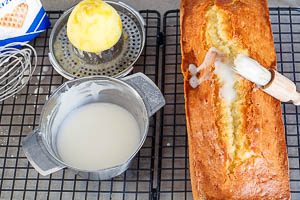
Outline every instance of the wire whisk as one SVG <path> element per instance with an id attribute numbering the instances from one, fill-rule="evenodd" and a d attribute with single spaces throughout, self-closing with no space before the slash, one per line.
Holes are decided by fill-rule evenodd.
<path id="1" fill-rule="evenodd" d="M 0 102 L 14 95 L 20 91 L 28 82 L 31 78 L 33 74 L 37 64 L 37 54 L 35 50 L 31 45 L 24 43 L 16 42 L 0 47 Z M 15 48 L 18 46 L 22 46 L 22 49 Z"/>

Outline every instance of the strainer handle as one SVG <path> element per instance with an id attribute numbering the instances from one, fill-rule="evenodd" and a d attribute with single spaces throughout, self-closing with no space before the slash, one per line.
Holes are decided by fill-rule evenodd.
<path id="1" fill-rule="evenodd" d="M 127 8 L 127 9 L 131 11 L 140 19 L 143 26 L 146 26 L 146 23 L 144 19 L 141 15 L 140 13 L 130 6 L 120 1 L 118 3 L 122 5 L 122 6 Z"/>
<path id="2" fill-rule="evenodd" d="M 39 130 L 35 130 L 31 135 L 27 136 L 23 142 L 22 143 L 22 147 L 25 154 L 25 155 L 30 163 L 41 175 L 45 176 L 54 173 L 66 167 L 60 163 L 53 158 L 47 150 L 42 140 L 42 136 L 40 131 Z"/>
<path id="3" fill-rule="evenodd" d="M 122 78 L 122 79 L 136 90 L 142 98 L 146 106 L 148 112 L 148 116 L 150 117 L 154 114 L 161 108 L 165 105 L 165 100 L 163 95 L 159 89 L 152 80 L 142 73 L 135 73 L 135 74 Z"/>

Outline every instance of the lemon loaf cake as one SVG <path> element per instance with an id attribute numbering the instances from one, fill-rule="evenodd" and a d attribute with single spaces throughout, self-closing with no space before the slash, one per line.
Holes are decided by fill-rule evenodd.
<path id="1" fill-rule="evenodd" d="M 190 174 L 194 199 L 290 199 L 287 152 L 280 102 L 258 89 L 256 85 L 234 74 L 223 61 L 217 61 L 210 65 L 207 70 L 212 71 L 211 75 L 195 88 L 190 86 L 189 81 L 191 76 L 188 69 L 190 64 L 201 65 L 209 49 L 213 47 L 224 53 L 229 62 L 233 61 L 237 54 L 244 54 L 256 60 L 264 66 L 270 69 L 276 67 L 276 56 L 269 16 L 267 0 L 181 0 L 180 16 L 181 28 L 182 71 L 184 78 L 185 99 L 189 149 Z"/>

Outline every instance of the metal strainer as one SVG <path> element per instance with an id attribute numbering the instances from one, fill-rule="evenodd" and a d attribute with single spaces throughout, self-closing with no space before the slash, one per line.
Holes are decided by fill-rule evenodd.
<path id="1" fill-rule="evenodd" d="M 105 1 L 117 10 L 117 11 L 121 17 L 123 28 L 122 38 L 110 49 L 97 54 L 81 51 L 75 48 L 70 42 L 67 36 L 66 29 L 68 18 L 73 8 L 66 11 L 55 24 L 51 33 L 49 43 L 49 60 L 58 73 L 68 79 L 73 79 L 78 77 L 82 77 L 96 75 L 104 75 L 117 78 L 127 75 L 133 68 L 133 66 L 139 57 L 143 49 L 145 42 L 145 23 L 142 16 L 135 10 L 129 6 L 121 2 Z"/>

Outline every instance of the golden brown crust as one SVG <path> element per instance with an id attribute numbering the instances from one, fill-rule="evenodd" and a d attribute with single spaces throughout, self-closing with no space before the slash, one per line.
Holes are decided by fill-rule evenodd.
<path id="1" fill-rule="evenodd" d="M 263 65 L 272 69 L 276 64 L 276 57 L 272 34 L 270 26 L 267 0 L 181 0 L 180 18 L 181 22 L 182 72 L 184 76 L 184 81 L 189 148 L 190 170 L 194 199 L 290 199 L 287 154 L 280 102 L 276 100 L 259 90 L 251 83 L 245 80 L 241 80 L 237 90 L 241 99 L 238 107 L 239 117 L 242 122 L 239 128 L 242 135 L 246 138 L 242 147 L 255 153 L 250 158 L 242 159 L 238 157 L 230 158 L 226 142 L 224 142 L 224 120 L 220 114 L 223 108 L 219 95 L 220 84 L 215 76 L 199 85 L 196 89 L 192 89 L 188 84 L 189 75 L 187 68 L 190 63 L 201 64 L 207 51 L 211 47 L 206 34 L 208 22 L 206 14 L 213 6 L 218 12 L 222 12 L 226 18 L 226 25 L 224 29 L 230 38 L 237 42 L 240 48 L 246 50 L 249 56 L 255 59 Z"/>

